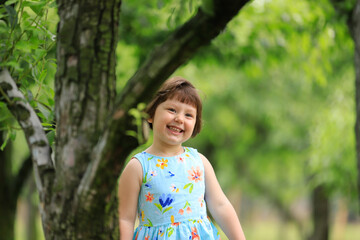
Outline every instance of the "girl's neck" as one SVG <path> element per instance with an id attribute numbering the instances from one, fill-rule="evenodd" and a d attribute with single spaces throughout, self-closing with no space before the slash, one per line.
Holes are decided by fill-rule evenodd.
<path id="1" fill-rule="evenodd" d="M 176 156 L 181 154 L 184 152 L 184 148 L 180 145 L 176 146 L 160 146 L 156 144 L 153 143 L 149 148 L 145 150 L 148 153 L 156 156 L 167 157 Z"/>

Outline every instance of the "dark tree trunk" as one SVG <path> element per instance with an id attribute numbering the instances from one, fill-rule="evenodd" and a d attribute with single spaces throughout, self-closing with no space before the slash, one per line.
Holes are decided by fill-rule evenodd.
<path id="1" fill-rule="evenodd" d="M 355 47 L 354 56 L 355 80 L 355 97 L 356 111 L 355 134 L 356 139 L 357 173 L 357 184 L 358 204 L 359 214 L 360 212 L 360 0 L 355 1 L 348 1 L 345 5 L 343 0 L 331 0 L 334 8 L 337 12 L 342 18 L 346 19 L 350 33 L 354 42 L 354 49 Z M 350 3 L 354 3 L 354 6 L 350 7 L 349 6 Z"/>
<path id="2" fill-rule="evenodd" d="M 329 204 L 329 199 L 325 189 L 324 186 L 320 185 L 321 186 L 317 186 L 313 191 L 312 197 L 313 213 L 312 211 L 313 222 L 313 232 L 309 239 L 310 240 L 328 240 L 329 238 L 329 215 L 330 213 L 329 208 L 330 208 Z"/>
<path id="3" fill-rule="evenodd" d="M 356 88 L 355 92 L 356 106 L 356 119 L 355 130 L 356 140 L 357 162 L 357 177 L 358 201 L 359 207 L 360 205 L 360 1 L 358 0 L 355 6 L 350 19 L 349 24 L 350 31 L 352 35 L 354 41 L 355 49 L 355 69 L 356 77 L 355 84 Z M 360 206 L 358 210 L 360 211 Z"/>
<path id="4" fill-rule="evenodd" d="M 74 1 L 58 0 L 58 11 L 60 18 L 57 41 L 57 50 L 58 70 L 56 75 L 55 90 L 56 94 L 55 109 L 57 128 L 57 135 L 55 160 L 56 166 L 56 176 L 49 209 L 53 217 L 48 219 L 44 229 L 47 239 L 117 239 L 113 235 L 118 224 L 112 221 L 112 212 L 116 212 L 110 191 L 105 201 L 100 201 L 95 205 L 91 202 L 84 202 L 78 198 L 79 187 L 89 162 L 95 157 L 91 154 L 104 130 L 110 113 L 113 107 L 115 96 L 115 50 L 117 42 L 117 38 L 120 4 L 121 0 Z"/>
<path id="5" fill-rule="evenodd" d="M 1 238 L 8 239 L 14 239 L 14 223 L 16 211 L 16 199 L 13 199 L 12 193 L 12 189 L 10 185 L 11 183 L 11 145 L 10 141 L 3 151 L 0 150 L 0 228 Z M 0 143 L 4 143 L 4 132 L 0 130 Z"/>

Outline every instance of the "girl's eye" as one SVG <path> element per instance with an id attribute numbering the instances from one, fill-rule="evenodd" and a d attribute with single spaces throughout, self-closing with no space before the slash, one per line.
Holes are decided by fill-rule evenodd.
<path id="1" fill-rule="evenodd" d="M 176 112 L 175 109 L 171 108 L 169 108 L 168 111 L 172 112 Z"/>
<path id="2" fill-rule="evenodd" d="M 193 115 L 191 114 L 186 114 L 186 117 L 193 118 Z"/>

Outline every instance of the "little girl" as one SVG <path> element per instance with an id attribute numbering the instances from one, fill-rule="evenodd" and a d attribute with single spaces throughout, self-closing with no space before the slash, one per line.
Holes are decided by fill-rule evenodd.
<path id="1" fill-rule="evenodd" d="M 143 152 L 137 154 L 129 161 L 122 174 L 119 181 L 119 216 L 120 240 L 153 240 L 157 239 L 196 240 L 216 240 L 220 239 L 219 233 L 207 216 L 207 208 L 221 228 L 230 240 L 246 240 L 238 218 L 234 209 L 223 192 L 217 180 L 213 169 L 209 161 L 195 149 L 181 146 L 191 137 L 195 137 L 200 131 L 202 104 L 196 89 L 190 82 L 180 77 L 174 77 L 164 83 L 146 110 L 149 116 L 147 120 L 153 130 L 153 144 Z M 134 230 L 135 218 L 138 213 L 139 219 L 139 226 Z"/>

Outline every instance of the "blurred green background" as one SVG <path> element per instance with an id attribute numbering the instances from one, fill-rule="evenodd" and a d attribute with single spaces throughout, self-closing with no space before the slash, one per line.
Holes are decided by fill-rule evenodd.
<path id="1" fill-rule="evenodd" d="M 360 223 L 356 189 L 355 114 L 355 97 L 354 48 L 345 17 L 335 10 L 331 2 L 326 0 L 313 1 L 309 0 L 290 1 L 282 0 L 255 0 L 245 6 L 221 34 L 208 46 L 201 49 L 192 60 L 177 70 L 173 75 L 180 75 L 191 81 L 198 88 L 203 99 L 203 131 L 184 145 L 196 147 L 212 162 L 222 187 L 237 211 L 247 239 L 288 240 L 307 239 L 314 227 L 312 217 L 313 210 L 312 201 L 315 191 L 320 189 L 330 208 L 330 240 L 354 240 L 360 236 Z M 175 1 L 155 0 L 123 1 L 120 19 L 120 39 L 117 49 L 117 63 L 118 93 L 155 46 L 163 42 L 170 33 L 193 15 L 202 1 L 190 0 Z M 18 201 L 15 230 L 17 240 L 43 239 L 40 220 L 37 210 L 37 195 L 33 181 L 29 179 Z M 57 63 L 46 61 L 42 67 L 47 70 L 41 82 L 29 80 L 27 93 L 50 105 L 53 97 L 53 81 Z M 4 150 L 12 152 L 12 172 L 17 172 L 22 162 L 29 154 L 26 142 L 16 123 L 12 123 L 12 129 L 3 128 L 4 136 L 11 132 L 15 141 L 9 141 Z M 46 27 L 55 35 L 58 18 L 55 5 L 49 5 L 46 19 Z M 54 118 L 51 110 L 41 110 L 45 118 Z M 49 60 L 55 57 L 55 47 L 51 47 L 47 56 Z M 8 115 L 3 105 L 0 109 L 1 116 Z M 344 1 L 345 7 L 351 7 L 354 1 Z M 24 8 L 31 15 L 31 8 Z"/>

